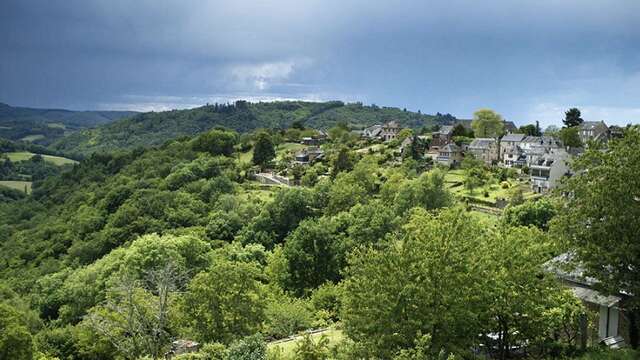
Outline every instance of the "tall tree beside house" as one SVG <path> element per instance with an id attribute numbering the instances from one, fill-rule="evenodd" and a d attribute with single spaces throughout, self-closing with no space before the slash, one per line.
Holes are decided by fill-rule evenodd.
<path id="1" fill-rule="evenodd" d="M 495 138 L 501 136 L 504 132 L 504 124 L 502 116 L 490 109 L 480 109 L 474 113 L 473 119 L 471 125 L 475 134 L 475 136 L 480 138 L 491 137 Z"/>
<path id="2" fill-rule="evenodd" d="M 624 138 L 609 142 L 609 150 L 605 152 L 598 149 L 589 149 L 572 163 L 572 169 L 574 173 L 559 190 L 573 195 L 565 198 L 565 203 L 558 216 L 553 222 L 552 229 L 575 250 L 581 263 L 586 267 L 587 275 L 599 280 L 598 288 L 610 294 L 622 292 L 636 295 L 632 300 L 630 321 L 633 325 L 630 340 L 634 347 L 638 348 L 640 315 L 640 276 L 640 243 L 637 238 L 640 231 L 640 167 L 640 129 L 636 126 L 626 130 Z"/>
<path id="3" fill-rule="evenodd" d="M 559 130 L 558 135 L 559 139 L 562 141 L 563 145 L 569 147 L 578 148 L 583 146 L 582 140 L 580 139 L 579 132 L 579 127 L 566 127 Z"/>
<path id="4" fill-rule="evenodd" d="M 530 136 L 541 136 L 542 134 L 540 130 L 539 124 L 536 120 L 536 124 L 530 124 L 522 126 L 519 129 L 520 133 Z"/>
<path id="5" fill-rule="evenodd" d="M 271 160 L 275 158 L 275 151 L 274 147 L 273 142 L 270 135 L 266 132 L 260 132 L 256 137 L 253 156 L 253 163 L 262 167 L 265 167 Z"/>
<path id="6" fill-rule="evenodd" d="M 579 109 L 574 107 L 565 112 L 565 118 L 563 122 L 566 127 L 574 127 L 578 126 L 584 122 L 584 121 L 581 117 L 581 113 Z"/>

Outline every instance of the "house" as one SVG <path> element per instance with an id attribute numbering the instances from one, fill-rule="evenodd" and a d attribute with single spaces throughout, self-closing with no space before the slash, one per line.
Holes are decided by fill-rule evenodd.
<path id="1" fill-rule="evenodd" d="M 504 135 L 500 141 L 500 160 L 503 165 L 507 167 L 518 166 L 522 166 L 524 163 L 524 153 L 520 147 L 520 145 L 525 136 L 524 134 L 520 134 L 510 133 L 511 134 Z"/>
<path id="2" fill-rule="evenodd" d="M 303 137 L 301 141 L 301 144 L 315 146 L 319 145 L 323 143 L 325 139 L 315 136 L 313 137 Z"/>
<path id="3" fill-rule="evenodd" d="M 389 141 L 395 139 L 401 129 L 400 125 L 395 121 L 390 121 L 382 126 L 382 129 L 380 135 L 383 141 Z"/>
<path id="4" fill-rule="evenodd" d="M 483 161 L 488 165 L 491 165 L 495 163 L 499 160 L 498 142 L 493 138 L 475 138 L 471 143 L 468 148 L 468 152 L 472 154 L 474 157 Z"/>
<path id="5" fill-rule="evenodd" d="M 441 164 L 446 166 L 453 167 L 458 166 L 462 162 L 463 158 L 462 149 L 454 143 L 450 143 L 439 149 L 438 154 L 436 161 Z"/>
<path id="6" fill-rule="evenodd" d="M 589 337 L 596 342 L 602 341 L 606 344 L 613 343 L 620 347 L 620 340 L 629 342 L 629 319 L 624 307 L 630 298 L 629 294 L 621 293 L 606 296 L 595 289 L 598 283 L 596 279 L 584 276 L 584 269 L 580 264 L 576 264 L 574 253 L 569 252 L 559 255 L 546 263 L 545 268 L 559 279 L 565 287 L 571 290 L 575 296 L 583 302 L 586 308 L 597 314 L 596 333 L 589 334 L 587 329 L 582 329 L 583 345 Z"/>
<path id="7" fill-rule="evenodd" d="M 521 141 L 519 146 L 523 153 L 525 165 L 530 166 L 538 161 L 538 159 L 544 155 L 553 151 L 562 148 L 558 140 L 553 137 L 547 136 L 527 136 Z"/>
<path id="8" fill-rule="evenodd" d="M 295 162 L 299 164 L 306 164 L 313 163 L 314 161 L 322 159 L 324 156 L 324 152 L 320 148 L 316 147 L 311 147 L 306 148 L 295 154 Z"/>
<path id="9" fill-rule="evenodd" d="M 171 346 L 171 350 L 164 354 L 165 359 L 171 359 L 175 356 L 183 354 L 190 353 L 198 352 L 200 346 L 197 342 L 189 340 L 177 340 L 172 342 Z"/>
<path id="10" fill-rule="evenodd" d="M 375 139 L 380 138 L 382 130 L 382 125 L 374 125 L 369 127 L 362 130 L 362 136 L 366 138 L 373 139 Z"/>
<path id="11" fill-rule="evenodd" d="M 624 130 L 622 127 L 613 125 L 609 127 L 609 135 L 611 139 L 618 139 L 623 137 L 624 135 Z"/>
<path id="12" fill-rule="evenodd" d="M 534 192 L 541 193 L 546 192 L 554 188 L 558 185 L 561 178 L 569 174 L 569 168 L 567 163 L 569 159 L 569 155 L 565 150 L 559 149 L 543 155 L 535 162 L 531 164 L 529 172 L 530 176 L 532 189 Z"/>
<path id="13" fill-rule="evenodd" d="M 518 127 L 516 126 L 514 122 L 510 121 L 503 121 L 504 127 L 504 129 L 507 134 L 511 134 L 516 132 L 518 131 Z"/>
<path id="14" fill-rule="evenodd" d="M 599 141 L 606 142 L 609 137 L 609 129 L 606 124 L 602 121 L 585 121 L 580 125 L 579 134 L 581 141 L 585 144 L 589 141 Z"/>
<path id="15" fill-rule="evenodd" d="M 452 139 L 452 137 L 454 126 L 450 125 L 444 125 L 437 131 L 432 133 L 432 138 L 430 146 L 430 150 L 437 152 L 440 148 L 450 143 Z"/>

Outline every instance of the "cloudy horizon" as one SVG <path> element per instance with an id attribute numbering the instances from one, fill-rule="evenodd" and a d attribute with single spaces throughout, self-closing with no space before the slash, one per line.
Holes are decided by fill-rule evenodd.
<path id="1" fill-rule="evenodd" d="M 612 124 L 640 123 L 640 27 L 636 25 L 640 2 L 628 0 L 612 1 L 581 0 L 553 1 L 521 1 L 493 0 L 481 2 L 459 0 L 437 1 L 389 1 L 372 4 L 364 0 L 252 1 L 223 2 L 219 1 L 70 1 L 60 2 L 7 0 L 0 15 L 0 101 L 16 106 L 143 111 L 193 107 L 208 103 L 246 99 L 252 101 L 295 99 L 312 101 L 339 100 L 404 108 L 425 113 L 450 113 L 460 118 L 470 118 L 476 109 L 490 107 L 520 125 L 538 120 L 542 125 L 559 124 L 567 107 L 580 107 L 586 120 L 603 120 Z"/>

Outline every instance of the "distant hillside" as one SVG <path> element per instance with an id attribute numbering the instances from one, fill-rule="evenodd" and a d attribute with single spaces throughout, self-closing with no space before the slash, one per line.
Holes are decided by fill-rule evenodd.
<path id="1" fill-rule="evenodd" d="M 58 141 L 52 145 L 52 149 L 69 154 L 87 154 L 98 151 L 104 151 L 141 146 L 158 145 L 177 137 L 196 134 L 214 127 L 224 127 L 241 132 L 251 131 L 257 128 L 286 128 L 296 121 L 302 121 L 306 126 L 318 129 L 328 129 L 343 121 L 355 129 L 394 120 L 407 127 L 417 128 L 439 124 L 451 123 L 457 119 L 449 115 L 427 115 L 394 108 L 371 106 L 364 106 L 358 103 L 348 104 L 339 101 L 325 102 L 313 102 L 291 101 L 259 103 L 251 103 L 239 101 L 234 104 L 222 104 L 208 105 L 192 109 L 143 113 L 102 126 L 77 132 Z"/>
<path id="2" fill-rule="evenodd" d="M 58 109 L 41 109 L 22 107 L 14 107 L 0 102 L 0 138 L 18 141 L 21 140 L 43 145 L 47 145 L 66 135 L 78 130 L 105 124 L 137 113 L 126 111 L 74 111 Z"/>

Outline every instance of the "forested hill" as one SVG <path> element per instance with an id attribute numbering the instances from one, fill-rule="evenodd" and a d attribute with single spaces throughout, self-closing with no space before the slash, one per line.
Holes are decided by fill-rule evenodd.
<path id="1" fill-rule="evenodd" d="M 74 131 L 108 123 L 135 114 L 135 112 L 127 111 L 75 111 L 59 109 L 43 109 L 23 107 L 14 107 L 0 102 L 0 138 L 28 141 L 43 145 L 49 144 L 61 137 Z"/>
<path id="2" fill-rule="evenodd" d="M 243 132 L 259 128 L 285 129 L 298 120 L 303 122 L 305 126 L 320 129 L 327 129 L 341 122 L 345 122 L 354 129 L 394 120 L 404 126 L 413 128 L 450 122 L 456 119 L 450 115 L 425 115 L 396 108 L 372 106 L 364 106 L 360 103 L 346 104 L 340 101 L 320 102 L 287 101 L 281 102 L 251 103 L 243 101 L 238 101 L 233 104 L 223 104 L 207 105 L 193 109 L 143 113 L 105 125 L 75 133 L 56 142 L 52 147 L 57 150 L 72 155 L 84 155 L 98 151 L 102 152 L 116 149 L 142 147 L 161 144 L 168 140 L 183 136 L 190 136 L 215 127 L 223 127 Z"/>

